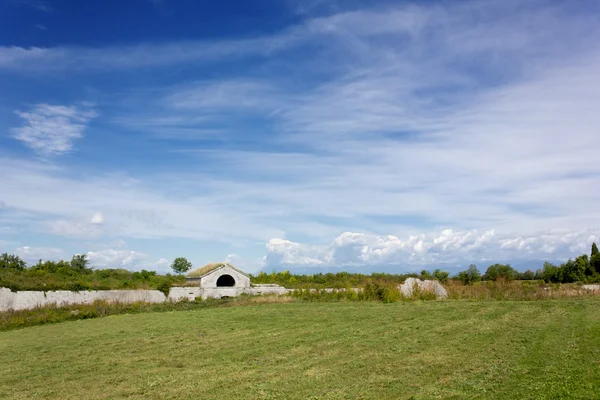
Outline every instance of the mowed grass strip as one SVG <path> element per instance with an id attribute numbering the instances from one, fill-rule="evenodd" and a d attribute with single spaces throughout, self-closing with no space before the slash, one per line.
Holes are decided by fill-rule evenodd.
<path id="1" fill-rule="evenodd" d="M 270 304 L 173 312 L 112 316 L 100 319 L 67 322 L 0 333 L 0 398 L 13 399 L 47 398 L 66 399 L 398 399 L 600 399 L 600 298 L 580 298 L 529 302 L 489 301 L 480 302 L 444 301 L 384 304 L 372 302 Z"/>

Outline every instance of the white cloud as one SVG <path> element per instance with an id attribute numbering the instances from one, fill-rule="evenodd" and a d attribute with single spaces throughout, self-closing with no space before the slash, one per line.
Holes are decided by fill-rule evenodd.
<path id="1" fill-rule="evenodd" d="M 317 246 L 304 245 L 286 240 L 274 238 L 269 240 L 267 244 L 267 255 L 258 262 L 262 266 L 276 266 L 289 264 L 308 265 L 321 265 L 326 263 L 328 259 L 327 254 L 323 252 L 326 248 Z"/>
<path id="2" fill-rule="evenodd" d="M 130 270 L 139 270 L 143 269 L 150 270 L 155 270 L 164 273 L 169 272 L 169 261 L 163 258 L 157 260 L 142 252 L 135 251 L 124 249 L 104 249 L 97 251 L 91 251 L 87 252 L 88 259 L 93 267 L 101 269 L 108 268 L 122 268 Z"/>
<path id="3" fill-rule="evenodd" d="M 70 219 L 68 220 L 62 219 L 49 222 L 47 224 L 49 232 L 55 235 L 60 236 L 73 237 L 77 238 L 84 237 L 95 237 L 99 236 L 104 232 L 99 223 L 91 221 L 91 222 L 79 219 Z"/>
<path id="4" fill-rule="evenodd" d="M 296 60 L 290 50 L 296 49 L 322 51 L 319 55 L 342 67 L 347 61 L 358 62 L 372 55 L 381 56 L 381 45 L 391 39 L 412 57 L 421 56 L 425 62 L 430 55 L 450 49 L 459 54 L 467 53 L 497 64 L 505 62 L 497 50 L 514 53 L 521 52 L 525 56 L 543 54 L 549 47 L 547 43 L 552 41 L 552 47 L 585 46 L 595 39 L 595 34 L 586 28 L 595 24 L 594 12 L 566 4 L 559 5 L 548 1 L 534 1 L 524 7 L 518 0 L 486 1 L 485 4 L 472 1 L 449 5 L 409 4 L 348 11 L 340 10 L 328 15 L 308 18 L 298 25 L 272 35 L 246 39 L 215 41 L 183 41 L 157 44 L 147 43 L 134 45 L 97 48 L 79 47 L 29 48 L 0 46 L 0 68 L 24 71 L 32 70 L 81 69 L 86 70 L 119 69 L 168 66 L 176 64 L 193 64 L 225 60 L 239 61 L 246 57 L 256 55 L 274 57 L 281 54 Z M 302 53 L 303 62 L 311 63 Z M 579 39 L 577 43 L 570 43 L 574 38 Z M 345 45 L 332 47 L 332 43 Z M 393 52 L 387 51 L 393 57 Z"/>
<path id="5" fill-rule="evenodd" d="M 242 269 L 246 267 L 246 263 L 244 259 L 244 258 L 237 254 L 228 254 L 223 262 L 231 264 L 237 267 Z"/>
<path id="6" fill-rule="evenodd" d="M 37 153 L 44 156 L 58 155 L 63 154 L 72 150 L 74 140 L 82 137 L 89 121 L 97 115 L 93 110 L 87 109 L 83 109 L 72 106 L 51 105 L 45 104 L 38 104 L 27 112 L 17 111 L 17 115 L 25 121 L 25 125 L 19 128 L 13 128 L 11 132 L 14 138 L 21 141 Z"/>
<path id="7" fill-rule="evenodd" d="M 301 238 L 301 243 L 281 239 L 270 241 L 265 263 L 332 265 L 338 264 L 442 261 L 470 257 L 512 256 L 517 252 L 535 256 L 577 253 L 586 242 L 578 234 L 600 223 L 597 157 L 600 95 L 596 88 L 600 82 L 599 31 L 593 13 L 538 0 L 514 13 L 515 0 L 431 7 L 416 5 L 348 12 L 307 20 L 304 24 L 271 37 L 218 43 L 177 43 L 101 49 L 0 49 L 0 66 L 49 69 L 75 66 L 82 69 L 152 67 L 211 60 L 240 62 L 247 54 L 269 54 L 268 60 L 253 69 L 251 63 L 229 79 L 181 84 L 159 92 L 153 105 L 169 115 L 157 114 L 148 119 L 127 115 L 120 121 L 126 126 L 195 138 L 224 130 L 206 125 L 207 121 L 225 126 L 241 115 L 254 114 L 271 122 L 272 133 L 261 135 L 252 152 L 237 150 L 230 143 L 249 142 L 247 121 L 242 117 L 243 132 L 222 141 L 228 145 L 207 151 L 203 143 L 185 145 L 186 168 L 142 175 L 91 173 L 84 180 L 55 167 L 0 158 L 2 200 L 9 208 L 55 222 L 51 232 L 73 236 L 109 232 L 126 238 L 188 238 L 203 241 L 254 242 L 277 238 Z M 146 104 L 137 97 L 121 99 L 147 112 Z M 88 217 L 102 209 L 102 232 Z M 201 169 L 187 156 L 195 151 L 202 158 Z M 349 231 L 326 246 L 332 236 Z M 45 193 L 38 199 L 30 193 Z M 394 234 L 378 236 L 373 231 Z"/>
<path id="8" fill-rule="evenodd" d="M 48 260 L 52 260 L 56 261 L 60 260 L 65 259 L 66 255 L 62 249 L 50 247 L 37 247 L 23 246 L 15 249 L 14 253 L 26 261 L 30 265 L 37 263 L 41 259 L 45 261 Z"/>
<path id="9" fill-rule="evenodd" d="M 39 0 L 17 0 L 16 4 L 17 3 L 24 6 L 29 7 L 35 10 L 44 12 L 48 13 L 52 13 L 54 11 L 53 7 L 48 3 L 50 2 Z"/>
<path id="10" fill-rule="evenodd" d="M 592 243 L 599 240 L 600 231 L 583 230 L 578 232 L 558 231 L 541 232 L 525 237 L 512 237 L 505 235 L 499 235 L 492 231 L 480 232 L 476 230 L 468 231 L 455 231 L 448 229 L 438 233 L 434 232 L 401 239 L 395 236 L 379 236 L 370 234 L 346 232 L 334 239 L 329 245 L 317 247 L 313 245 L 296 243 L 280 239 L 271 239 L 266 246 L 267 254 L 258 265 L 264 269 L 275 267 L 302 267 L 387 266 L 391 265 L 397 267 L 400 272 L 431 265 L 447 264 L 456 265 L 462 263 L 484 261 L 494 262 L 509 260 L 516 261 L 521 260 L 528 261 L 536 259 L 540 260 L 549 259 L 564 259 L 589 252 Z"/>
<path id="11" fill-rule="evenodd" d="M 96 212 L 92 217 L 90 222 L 93 224 L 102 224 L 104 221 L 104 217 L 102 213 L 100 212 Z"/>

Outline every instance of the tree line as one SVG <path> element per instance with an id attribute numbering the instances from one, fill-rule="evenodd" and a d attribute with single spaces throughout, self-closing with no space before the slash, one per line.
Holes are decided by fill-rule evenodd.
<path id="1" fill-rule="evenodd" d="M 17 255 L 4 253 L 0 255 L 0 287 L 5 287 L 14 290 L 72 290 L 76 291 L 85 290 L 134 289 L 157 289 L 167 293 L 172 285 L 185 283 L 184 277 L 169 274 L 165 275 L 160 275 L 153 271 L 144 270 L 133 272 L 123 269 L 94 269 L 90 267 L 88 257 L 84 254 L 76 254 L 69 260 L 54 261 L 50 260 L 44 261 L 40 260 L 29 268 L 26 262 Z"/>
<path id="2" fill-rule="evenodd" d="M 590 255 L 584 254 L 559 265 L 546 262 L 541 269 L 522 272 L 517 271 L 508 264 L 494 264 L 489 266 L 482 275 L 475 264 L 451 277 L 449 272 L 437 269 L 432 272 L 423 269 L 420 273 L 397 274 L 379 273 L 366 274 L 345 272 L 308 274 L 293 274 L 288 271 L 267 273 L 263 271 L 251 276 L 251 282 L 255 284 L 278 284 L 292 289 L 313 288 L 336 288 L 365 287 L 370 281 L 386 285 L 398 284 L 410 277 L 438 280 L 443 283 L 453 280 L 469 285 L 479 281 L 516 280 L 537 280 L 549 283 L 563 283 L 582 282 L 591 283 L 600 282 L 600 255 L 597 245 L 593 243 Z M 86 255 L 75 254 L 70 261 L 39 261 L 30 267 L 18 255 L 5 253 L 0 255 L 0 287 L 7 287 L 13 290 L 52 290 L 157 289 L 167 292 L 170 286 L 184 283 L 185 279 L 181 274 L 190 270 L 191 264 L 187 259 L 180 257 L 174 260 L 171 267 L 178 275 L 160 275 L 153 271 L 132 272 L 124 269 L 94 269 L 89 266 L 89 261 Z"/>
<path id="3" fill-rule="evenodd" d="M 555 265 L 549 262 L 545 262 L 542 268 L 535 271 L 529 270 L 522 272 L 517 271 L 508 264 L 495 264 L 488 267 L 485 274 L 481 275 L 479 271 L 475 265 L 470 265 L 468 269 L 457 274 L 456 279 L 465 284 L 472 284 L 478 281 L 495 281 L 500 279 L 508 281 L 517 280 L 538 280 L 550 283 L 572 283 L 577 282 L 592 283 L 596 283 L 600 282 L 600 253 L 596 244 L 593 242 L 590 255 L 584 254 L 559 265 Z"/>

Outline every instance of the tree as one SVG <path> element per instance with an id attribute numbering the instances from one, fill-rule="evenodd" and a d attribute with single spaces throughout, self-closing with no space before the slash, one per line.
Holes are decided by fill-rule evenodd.
<path id="1" fill-rule="evenodd" d="M 548 262 L 545 262 L 543 268 L 542 274 L 542 279 L 546 282 L 559 283 L 563 282 L 563 269 L 560 267 Z"/>
<path id="2" fill-rule="evenodd" d="M 590 262 L 590 266 L 596 273 L 600 274 L 600 253 L 596 253 L 592 255 L 589 262 Z"/>
<path id="3" fill-rule="evenodd" d="M 71 267 L 72 268 L 79 271 L 84 272 L 90 270 L 86 267 L 88 267 L 89 261 L 86 254 L 76 254 L 75 256 L 74 254 L 70 263 Z"/>
<path id="4" fill-rule="evenodd" d="M 424 279 L 428 279 L 432 278 L 432 275 L 426 270 L 422 270 L 420 274 L 421 278 Z"/>
<path id="5" fill-rule="evenodd" d="M 595 255 L 600 253 L 597 246 L 595 242 L 592 244 L 591 253 L 591 257 L 593 257 Z"/>
<path id="6" fill-rule="evenodd" d="M 436 269 L 433 273 L 433 277 L 434 277 L 439 281 L 443 283 L 446 283 L 448 280 L 449 272 L 443 271 L 439 270 L 441 269 Z"/>
<path id="7" fill-rule="evenodd" d="M 529 270 L 527 270 L 521 274 L 518 275 L 518 278 L 522 280 L 532 280 L 536 279 L 535 277 L 535 273 L 531 270 L 527 269 Z"/>
<path id="8" fill-rule="evenodd" d="M 186 258 L 182 257 L 179 257 L 175 259 L 171 265 L 171 267 L 175 273 L 180 274 L 184 273 L 190 270 L 192 266 L 192 265 Z"/>
<path id="9" fill-rule="evenodd" d="M 466 271 L 462 271 L 458 273 L 457 277 L 462 283 L 466 285 L 470 285 L 477 281 L 481 281 L 481 275 L 476 265 L 473 264 L 472 263 Z"/>
<path id="10" fill-rule="evenodd" d="M 485 280 L 490 280 L 495 281 L 500 278 L 504 279 L 508 281 L 514 280 L 517 276 L 518 272 L 509 265 L 497 264 L 489 266 L 483 278 Z"/>
<path id="11" fill-rule="evenodd" d="M 569 259 L 565 264 L 561 265 L 562 273 L 562 282 L 565 283 L 577 282 L 581 282 L 585 281 L 586 272 L 590 272 L 590 266 L 587 254 L 578 257 L 574 260 Z"/>
<path id="12" fill-rule="evenodd" d="M 25 270 L 27 265 L 25 261 L 21 259 L 18 255 L 4 253 L 0 255 L 0 269 L 11 269 L 19 271 Z"/>

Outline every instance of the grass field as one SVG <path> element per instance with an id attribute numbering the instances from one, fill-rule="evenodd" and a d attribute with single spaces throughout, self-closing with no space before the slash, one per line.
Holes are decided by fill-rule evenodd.
<path id="1" fill-rule="evenodd" d="M 150 399 L 464 399 L 481 398 L 518 399 L 600 399 L 600 298 L 571 299 L 531 301 L 466 301 L 378 303 L 374 302 L 268 304 L 174 312 L 122 315 L 33 327 L 0 333 L 0 399 L 56 398 L 99 399 L 127 398 Z"/>

